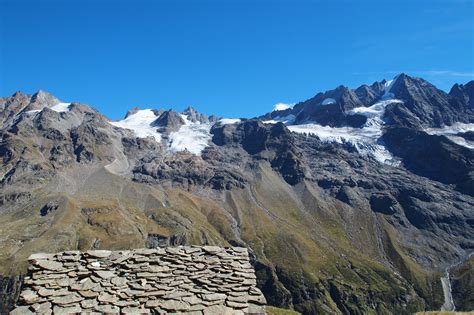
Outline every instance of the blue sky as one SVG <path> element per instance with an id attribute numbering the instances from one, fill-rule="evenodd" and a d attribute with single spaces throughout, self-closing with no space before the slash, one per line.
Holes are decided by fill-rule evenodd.
<path id="1" fill-rule="evenodd" d="M 30 93 L 43 88 L 65 101 L 78 101 L 92 105 L 111 118 L 118 119 L 131 107 L 153 108 L 166 107 L 181 110 L 190 105 L 205 113 L 229 117 L 250 117 L 270 111 L 277 102 L 291 103 L 304 100 L 323 90 L 331 89 L 341 84 L 352 87 L 390 77 L 400 72 L 424 77 L 446 91 L 456 82 L 464 83 L 474 79 L 474 1 L 447 0 L 363 1 L 350 0 L 340 1 L 196 1 L 76 1 L 72 0 L 48 1 L 0 0 L 0 95 L 5 96 L 20 90 Z"/>

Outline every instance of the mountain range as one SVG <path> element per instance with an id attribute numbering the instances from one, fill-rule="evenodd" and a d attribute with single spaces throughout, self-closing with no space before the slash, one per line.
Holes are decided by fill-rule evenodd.
<path id="1" fill-rule="evenodd" d="M 96 249 L 119 249 L 190 244 L 248 247 L 259 285 L 270 305 L 294 309 L 304 314 L 409 314 L 417 311 L 447 309 L 474 310 L 474 273 L 473 268 L 474 236 L 474 81 L 454 85 L 447 94 L 423 79 L 401 74 L 389 81 L 385 80 L 353 89 L 341 86 L 285 108 L 280 108 L 259 117 L 234 119 L 203 115 L 191 107 L 180 113 L 170 109 L 131 109 L 121 121 L 110 120 L 92 107 L 76 102 L 66 104 L 43 90 L 31 95 L 20 92 L 0 99 L 0 292 L 3 313 L 15 302 L 30 253 Z M 449 288 L 439 280 L 447 276 Z"/>

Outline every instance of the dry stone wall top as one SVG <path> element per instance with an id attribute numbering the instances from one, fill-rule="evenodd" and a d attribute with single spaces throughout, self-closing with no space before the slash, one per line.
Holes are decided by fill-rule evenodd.
<path id="1" fill-rule="evenodd" d="M 250 263 L 247 249 L 238 247 L 224 248 L 212 246 L 180 246 L 176 247 L 118 251 L 96 250 L 84 252 L 70 251 L 53 254 L 34 254 L 30 256 L 29 274 L 25 279 L 19 302 L 11 314 L 60 314 L 83 313 L 159 314 L 177 313 L 198 314 L 264 314 L 266 301 L 262 293 L 256 286 L 256 276 Z"/>

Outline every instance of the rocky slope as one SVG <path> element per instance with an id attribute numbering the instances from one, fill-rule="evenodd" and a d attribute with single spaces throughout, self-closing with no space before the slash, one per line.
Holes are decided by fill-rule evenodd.
<path id="1" fill-rule="evenodd" d="M 111 121 L 90 107 L 79 103 L 63 103 L 41 90 L 33 96 L 20 93 L 0 99 L 0 187 L 0 273 L 6 277 L 25 273 L 27 257 L 34 252 L 56 252 L 68 250 L 119 249 L 173 245 L 230 245 L 248 247 L 257 275 L 257 283 L 270 305 L 293 308 L 303 313 L 375 314 L 402 313 L 441 308 L 443 295 L 439 278 L 445 268 L 474 250 L 473 150 L 465 139 L 474 121 L 472 111 L 472 83 L 454 86 L 450 93 L 444 93 L 422 79 L 400 75 L 391 82 L 380 82 L 353 90 L 342 87 L 318 95 L 287 110 L 273 112 L 256 119 L 231 120 L 205 116 L 191 108 L 182 113 L 166 110 L 131 110 L 123 121 Z M 463 124 L 463 132 L 451 132 L 457 124 Z M 1 287 L 15 288 L 6 279 Z"/>

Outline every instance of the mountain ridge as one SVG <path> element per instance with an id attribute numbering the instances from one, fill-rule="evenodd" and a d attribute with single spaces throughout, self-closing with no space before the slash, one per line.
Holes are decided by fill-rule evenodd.
<path id="1" fill-rule="evenodd" d="M 271 305 L 293 308 L 304 313 L 375 314 L 402 313 L 441 308 L 443 295 L 439 277 L 446 267 L 461 260 L 474 250 L 474 193 L 471 189 L 474 176 L 473 149 L 469 148 L 469 130 L 450 134 L 441 123 L 464 124 L 469 127 L 472 83 L 453 87 L 452 94 L 436 92 L 430 84 L 398 76 L 391 96 L 388 81 L 361 88 L 356 92 L 343 88 L 297 104 L 292 108 L 255 119 L 221 119 L 207 117 L 190 108 L 181 113 L 162 110 L 131 110 L 121 121 L 112 121 L 88 106 L 78 103 L 58 103 L 43 92 L 35 97 L 35 107 L 28 108 L 33 98 L 20 92 L 9 98 L 0 98 L 0 156 L 2 160 L 0 172 L 0 275 L 23 274 L 27 256 L 34 251 L 60 251 L 72 249 L 121 249 L 160 245 L 201 244 L 243 246 L 248 248 L 257 274 L 257 284 Z M 380 149 L 399 163 L 389 163 L 375 159 L 370 153 Z M 281 118 L 306 107 L 299 124 Z M 465 118 L 451 112 L 455 105 L 465 110 Z M 325 119 L 335 124 L 323 126 L 314 123 Z M 2 284 L 14 287 L 8 277 Z M 163 115 L 159 127 L 152 124 Z M 438 114 L 447 105 L 446 115 Z"/>

